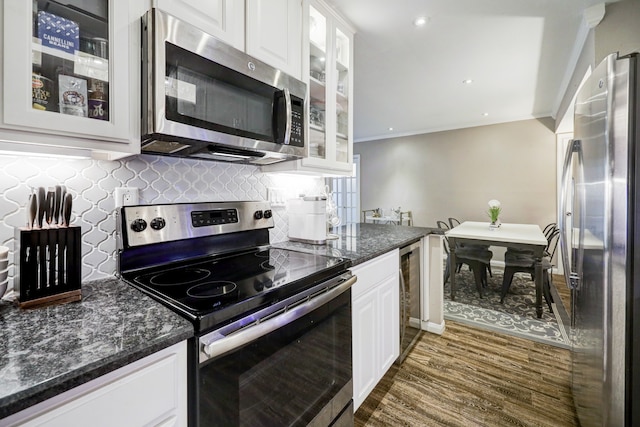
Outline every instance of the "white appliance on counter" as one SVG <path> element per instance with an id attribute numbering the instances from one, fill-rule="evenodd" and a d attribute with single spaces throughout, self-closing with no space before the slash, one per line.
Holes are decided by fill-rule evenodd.
<path id="1" fill-rule="evenodd" d="M 327 212 L 326 210 L 327 200 L 325 196 L 306 196 L 298 198 L 287 200 L 287 209 L 289 216 L 289 240 L 313 244 L 325 244 L 327 239 Z"/>

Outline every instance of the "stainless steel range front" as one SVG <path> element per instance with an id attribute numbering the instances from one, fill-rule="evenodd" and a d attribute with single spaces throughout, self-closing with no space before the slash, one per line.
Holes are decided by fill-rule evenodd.
<path id="1" fill-rule="evenodd" d="M 348 270 L 349 260 L 270 247 L 268 229 L 273 227 L 272 212 L 267 202 L 213 202 L 208 203 L 132 206 L 121 208 L 118 213 L 118 271 L 124 280 L 190 320 L 194 324 L 195 336 L 189 343 L 189 426 L 235 426 L 352 425 L 351 287 L 356 280 Z"/>

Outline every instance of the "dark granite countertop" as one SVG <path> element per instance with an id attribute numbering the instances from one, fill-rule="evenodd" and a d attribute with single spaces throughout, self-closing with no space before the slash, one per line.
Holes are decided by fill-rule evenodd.
<path id="1" fill-rule="evenodd" d="M 314 253 L 347 258 L 352 261 L 352 266 L 360 264 L 392 250 L 400 248 L 419 240 L 426 235 L 437 233 L 441 234 L 442 230 L 436 228 L 412 227 L 392 225 L 370 224 L 361 223 L 347 226 L 342 226 L 331 231 L 339 237 L 333 240 L 329 240 L 323 245 L 315 245 L 288 241 L 275 243 L 271 246 Z"/>
<path id="2" fill-rule="evenodd" d="M 82 300 L 78 302 L 35 309 L 23 310 L 8 302 L 0 301 L 0 420 L 5 417 L 98 377 L 193 336 L 193 327 L 188 321 L 116 278 L 110 278 L 82 284 Z"/>

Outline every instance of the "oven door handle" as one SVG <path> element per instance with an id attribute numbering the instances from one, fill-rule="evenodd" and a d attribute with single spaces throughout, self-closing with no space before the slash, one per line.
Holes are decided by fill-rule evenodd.
<path id="1" fill-rule="evenodd" d="M 234 331 L 228 335 L 218 333 L 214 340 L 208 343 L 203 343 L 200 360 L 202 363 L 204 355 L 206 360 L 218 357 L 230 352 L 262 337 L 302 317 L 325 304 L 334 299 L 349 289 L 357 280 L 357 276 L 353 276 L 331 289 L 301 304 L 285 309 L 284 313 L 268 319 L 234 333 Z"/>

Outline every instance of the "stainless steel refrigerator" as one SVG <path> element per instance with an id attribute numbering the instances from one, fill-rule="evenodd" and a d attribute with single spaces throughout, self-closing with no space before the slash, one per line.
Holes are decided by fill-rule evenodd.
<path id="1" fill-rule="evenodd" d="M 640 141 L 637 133 L 640 119 L 637 102 L 639 98 L 637 57 L 633 55 L 621 58 L 614 54 L 607 57 L 593 72 L 578 92 L 575 105 L 574 139 L 570 142 L 565 160 L 559 217 L 561 230 L 561 249 L 566 280 L 572 290 L 571 319 L 572 392 L 581 427 L 596 426 L 640 426 Z"/>

